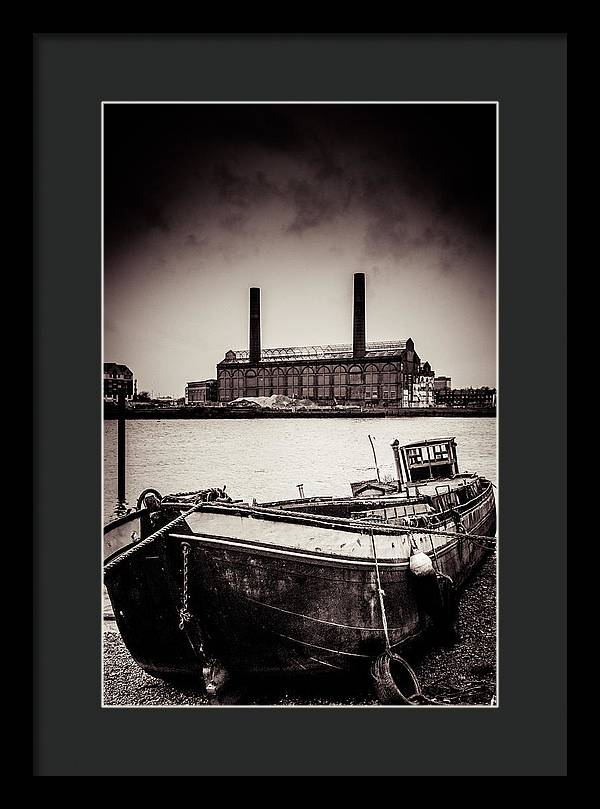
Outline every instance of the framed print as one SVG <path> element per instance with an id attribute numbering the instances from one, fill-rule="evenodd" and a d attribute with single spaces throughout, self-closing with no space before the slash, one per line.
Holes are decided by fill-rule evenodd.
<path id="1" fill-rule="evenodd" d="M 563 512 L 543 508 L 547 488 L 539 469 L 564 470 L 563 387 L 541 408 L 530 401 L 531 380 L 545 378 L 547 330 L 562 326 L 563 278 L 565 41 L 563 35 L 210 35 L 36 35 L 37 185 L 37 557 L 38 775 L 112 775 L 564 775 L 564 739 L 560 706 L 563 629 L 559 560 Z M 429 752 L 416 762 L 397 759 L 398 733 Z M 55 371 L 58 356 L 74 382 L 65 388 Z"/>

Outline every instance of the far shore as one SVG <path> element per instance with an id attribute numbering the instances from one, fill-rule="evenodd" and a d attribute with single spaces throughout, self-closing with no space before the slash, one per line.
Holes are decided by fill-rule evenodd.
<path id="1" fill-rule="evenodd" d="M 419 408 L 348 408 L 320 407 L 297 409 L 287 408 L 283 409 L 230 406 L 190 406 L 138 407 L 125 408 L 125 419 L 245 419 L 288 418 L 330 418 L 441 417 L 457 418 L 472 417 L 496 417 L 496 408 L 441 408 L 437 407 Z M 104 420 L 118 419 L 118 410 L 116 405 L 108 403 L 104 405 Z"/>

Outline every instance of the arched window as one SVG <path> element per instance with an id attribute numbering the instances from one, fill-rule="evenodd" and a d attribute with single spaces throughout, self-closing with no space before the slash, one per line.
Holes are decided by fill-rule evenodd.
<path id="1" fill-rule="evenodd" d="M 379 400 L 379 371 L 376 365 L 367 365 L 365 368 L 365 372 L 364 376 L 365 380 L 364 393 L 364 397 L 366 401 Z"/>
<path id="2" fill-rule="evenodd" d="M 279 367 L 274 369 L 273 374 L 272 381 L 273 393 L 281 395 L 285 395 L 286 383 L 286 379 L 285 370 Z"/>
<path id="3" fill-rule="evenodd" d="M 261 368 L 258 373 L 258 386 L 259 396 L 270 396 L 272 393 L 272 382 L 271 369 L 267 369 Z"/>
<path id="4" fill-rule="evenodd" d="M 331 399 L 331 370 L 328 366 L 323 367 L 319 366 L 317 374 L 317 397 L 321 399 Z"/>
<path id="5" fill-rule="evenodd" d="M 348 366 L 340 365 L 335 367 L 333 372 L 334 396 L 337 399 L 343 399 L 347 397 L 348 373 Z"/>
<path id="6" fill-rule="evenodd" d="M 351 386 L 356 385 L 362 384 L 363 380 L 363 373 L 361 367 L 357 365 L 353 365 L 349 367 L 348 376 L 348 381 Z"/>
<path id="7" fill-rule="evenodd" d="M 250 369 L 246 372 L 245 379 L 245 393 L 240 395 L 251 397 L 256 397 L 259 395 L 258 390 L 258 380 L 256 372 L 254 369 Z"/>
<path id="8" fill-rule="evenodd" d="M 384 365 L 382 370 L 381 379 L 382 384 L 396 384 L 398 380 L 398 376 L 396 366 L 389 363 Z"/>
<path id="9" fill-rule="evenodd" d="M 245 395 L 245 381 L 244 372 L 241 370 L 235 370 L 232 374 L 232 398 L 238 398 Z"/>
<path id="10" fill-rule="evenodd" d="M 364 383 L 363 385 L 364 376 L 363 369 L 357 365 L 351 365 L 348 370 L 348 388 L 349 398 L 354 400 L 363 399 L 364 395 Z"/>
<path id="11" fill-rule="evenodd" d="M 398 398 L 398 377 L 397 366 L 391 363 L 387 363 L 382 367 L 380 375 L 379 397 L 381 401 L 386 402 L 390 401 L 395 402 Z"/>
<path id="12" fill-rule="evenodd" d="M 298 397 L 300 392 L 300 374 L 297 368 L 287 368 L 287 393 L 286 395 L 291 398 Z"/>
<path id="13" fill-rule="evenodd" d="M 308 366 L 302 369 L 301 390 L 301 394 L 303 398 L 315 398 L 316 375 L 316 371 L 314 367 Z"/>
<path id="14" fill-rule="evenodd" d="M 219 399 L 222 401 L 229 401 L 233 398 L 232 395 L 232 376 L 229 371 L 221 372 L 219 379 Z"/>

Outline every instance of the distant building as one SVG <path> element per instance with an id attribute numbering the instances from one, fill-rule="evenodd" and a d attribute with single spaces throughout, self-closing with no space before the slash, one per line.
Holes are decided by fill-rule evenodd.
<path id="1" fill-rule="evenodd" d="M 422 364 L 412 339 L 368 343 L 366 339 L 365 316 L 365 275 L 357 272 L 354 277 L 353 340 L 352 345 L 332 345 L 261 349 L 260 288 L 250 289 L 250 329 L 249 350 L 228 350 L 217 368 L 219 402 L 229 402 L 238 398 L 283 395 L 293 399 L 309 399 L 319 404 L 362 405 L 369 404 L 417 407 L 432 405 L 434 374 L 427 362 Z"/>
<path id="2" fill-rule="evenodd" d="M 445 389 L 435 391 L 435 403 L 442 406 L 451 407 L 478 408 L 492 408 L 496 406 L 496 388 L 480 387 L 482 388 Z"/>
<path id="3" fill-rule="evenodd" d="M 105 400 L 116 400 L 120 391 L 125 391 L 125 395 L 127 399 L 132 399 L 136 391 L 136 389 L 133 372 L 125 365 L 114 363 L 104 363 L 104 376 L 103 391 Z"/>
<path id="4" fill-rule="evenodd" d="M 204 381 L 188 382 L 185 389 L 185 404 L 199 404 L 209 402 L 215 402 L 218 400 L 217 379 L 209 379 Z"/>
<path id="5" fill-rule="evenodd" d="M 413 406 L 420 407 L 428 407 L 433 406 L 435 401 L 434 392 L 435 376 L 428 362 L 425 362 L 417 375 L 413 391 Z"/>
<path id="6" fill-rule="evenodd" d="M 155 407 L 175 407 L 177 404 L 177 400 L 172 397 L 167 395 L 168 396 L 158 396 L 151 400 L 151 404 Z"/>
<path id="7" fill-rule="evenodd" d="M 435 391 L 451 389 L 451 378 L 444 376 L 439 376 L 434 378 L 434 389 Z"/>

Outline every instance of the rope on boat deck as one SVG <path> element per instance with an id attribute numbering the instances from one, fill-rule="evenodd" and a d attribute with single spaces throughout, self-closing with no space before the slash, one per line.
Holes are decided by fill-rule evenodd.
<path id="1" fill-rule="evenodd" d="M 308 522 L 317 525 L 324 523 L 331 527 L 332 522 L 340 527 L 356 526 L 358 520 L 340 517 L 333 518 L 322 515 L 256 506 L 241 506 L 237 503 L 222 501 L 207 502 L 206 505 L 228 508 L 246 513 L 250 516 L 254 514 L 272 516 L 282 521 L 301 522 L 305 524 Z M 389 535 L 406 534 L 431 534 L 453 538 L 461 536 L 474 544 L 488 543 L 484 547 L 488 547 L 498 540 L 495 536 L 472 534 L 462 531 L 446 531 L 425 526 L 420 527 L 400 525 L 391 526 L 384 523 L 374 522 L 378 533 Z M 165 503 L 170 508 L 182 508 L 190 504 L 188 503 L 169 502 Z M 164 500 L 171 496 L 165 496 Z M 368 521 L 364 520 L 363 525 Z"/>
<path id="2" fill-rule="evenodd" d="M 104 574 L 108 573 L 132 556 L 147 547 L 170 531 L 178 525 L 185 521 L 185 519 L 200 509 L 205 504 L 201 502 L 196 504 L 173 520 L 165 525 L 150 536 L 144 539 L 126 550 L 115 558 L 107 562 L 104 566 Z"/>

